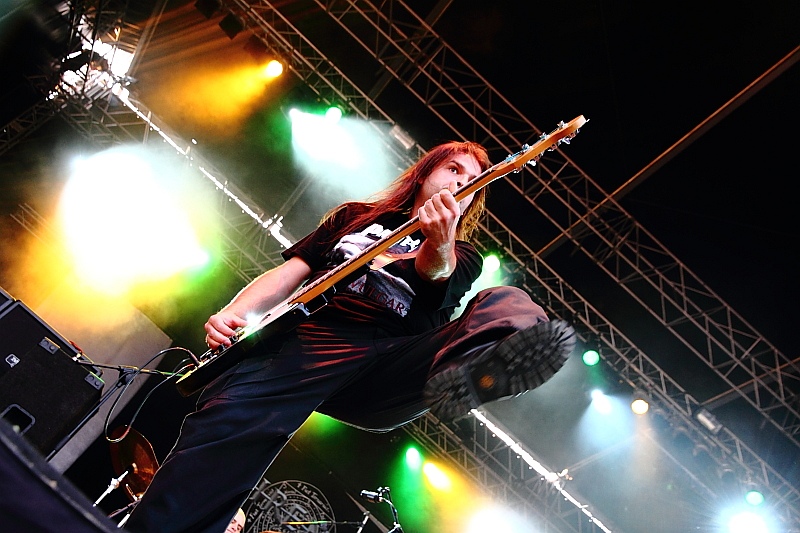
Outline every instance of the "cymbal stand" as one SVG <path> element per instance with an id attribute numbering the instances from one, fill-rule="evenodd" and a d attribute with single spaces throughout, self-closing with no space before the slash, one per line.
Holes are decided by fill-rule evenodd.
<path id="1" fill-rule="evenodd" d="M 117 528 L 123 528 L 125 524 L 129 518 L 133 510 L 138 503 L 141 498 L 141 494 L 137 496 L 134 496 L 134 501 L 133 501 L 124 507 L 115 511 L 108 515 L 108 518 L 112 518 L 126 511 L 126 513 L 122 520 L 118 523 Z"/>
<path id="2" fill-rule="evenodd" d="M 123 479 L 130 471 L 126 470 L 117 478 L 112 478 L 112 479 L 109 485 L 106 489 L 94 503 L 92 507 L 95 507 L 108 495 L 114 490 L 119 487 L 120 484 Z"/>

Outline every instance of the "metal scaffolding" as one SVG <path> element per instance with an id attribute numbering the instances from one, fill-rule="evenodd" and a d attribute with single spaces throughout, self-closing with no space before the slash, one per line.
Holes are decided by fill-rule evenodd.
<path id="1" fill-rule="evenodd" d="M 544 155 L 536 165 L 503 181 L 550 224 L 551 242 L 537 250 L 515 234 L 497 213 L 488 212 L 482 221 L 478 243 L 483 251 L 501 248 L 511 261 L 506 267 L 518 285 L 540 300 L 552 315 L 575 322 L 586 336 L 590 334 L 604 344 L 604 359 L 629 385 L 647 390 L 666 419 L 684 429 L 693 441 L 713 450 L 714 460 L 734 466 L 738 476 L 759 482 L 781 504 L 777 510 L 791 532 L 800 521 L 800 492 L 727 427 L 712 435 L 694 419 L 702 405 L 664 371 L 544 261 L 558 243 L 570 241 L 727 386 L 729 395 L 742 398 L 793 445 L 800 447 L 800 416 L 797 399 L 799 365 L 781 353 L 636 221 L 625 209 L 558 149 Z M 320 9 L 453 132 L 509 154 L 542 133 L 435 32 L 429 23 L 400 0 L 373 3 L 365 0 L 314 1 Z M 281 244 L 269 230 L 281 221 L 268 215 L 208 162 L 204 160 L 131 95 L 121 100 L 110 85 L 91 92 L 60 84 L 43 92 L 42 100 L 1 130 L 0 155 L 54 116 L 60 116 L 98 146 L 111 146 L 122 142 L 165 143 L 221 192 L 218 213 L 224 224 L 224 261 L 246 282 L 280 262 Z M 477 420 L 469 437 L 427 415 L 405 426 L 407 432 L 427 448 L 454 462 L 483 488 L 544 521 L 548 531 L 597 531 L 597 525 L 561 498 L 506 447 L 497 444 Z M 381 87 L 359 88 L 291 22 L 291 18 L 269 1 L 228 0 L 222 4 L 240 17 L 260 40 L 289 60 L 289 69 L 326 103 L 343 103 L 375 127 L 400 168 L 413 161 L 424 151 L 416 143 L 410 152 L 401 148 L 388 132 L 398 124 L 375 103 Z M 147 28 L 112 25 L 92 26 L 91 21 L 111 20 L 90 8 L 73 29 L 81 37 L 113 31 L 118 45 L 135 51 Z M 445 2 L 431 10 L 440 13 Z"/>
<path id="2" fill-rule="evenodd" d="M 552 239 L 568 238 L 675 337 L 794 444 L 799 445 L 794 386 L 800 373 L 796 364 L 781 353 L 695 275 L 560 150 L 555 150 L 526 172 L 507 177 L 506 182 L 556 229 Z M 379 6 L 367 1 L 315 2 L 381 65 L 457 134 L 509 152 L 542 133 L 436 34 L 434 30 L 402 1 L 382 2 Z M 696 443 L 713 446 L 718 462 L 737 465 L 740 478 L 757 479 L 785 504 L 786 518 L 799 516 L 800 493 L 729 429 L 712 436 L 692 417 L 702 406 L 542 262 L 542 254 L 532 250 L 491 212 L 483 228 L 486 238 L 504 246 L 502 250 L 518 261 L 518 269 L 532 282 L 524 284 L 557 316 L 576 320 L 604 344 L 607 361 L 632 385 L 647 389 L 671 416 L 689 428 Z M 337 88 L 334 96 L 360 95 L 351 101 L 359 108 L 367 92 L 348 85 L 350 79 L 319 51 L 272 2 L 236 0 L 225 3 L 246 22 L 253 32 L 285 57 L 291 57 L 294 72 L 314 88 L 317 77 L 322 76 L 317 93 L 324 97 L 326 88 Z"/>

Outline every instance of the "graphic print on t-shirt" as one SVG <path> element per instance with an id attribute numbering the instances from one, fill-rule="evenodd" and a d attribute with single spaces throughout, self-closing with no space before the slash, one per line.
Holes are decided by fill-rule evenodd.
<path id="1" fill-rule="evenodd" d="M 344 290 L 364 296 L 383 305 L 404 317 L 408 312 L 413 298 L 415 294 L 411 287 L 402 279 L 387 272 L 383 268 L 376 270 L 372 270 L 351 283 Z M 358 254 L 368 246 L 392 232 L 377 223 L 371 225 L 363 231 L 345 236 L 336 244 L 331 253 L 333 263 L 338 264 L 347 260 Z M 415 253 L 422 241 L 408 236 L 392 246 L 385 252 L 392 255 Z"/>

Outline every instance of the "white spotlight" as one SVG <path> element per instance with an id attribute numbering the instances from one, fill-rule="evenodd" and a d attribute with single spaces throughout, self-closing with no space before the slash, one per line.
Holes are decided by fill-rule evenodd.
<path id="1" fill-rule="evenodd" d="M 647 399 L 647 395 L 641 389 L 636 389 L 633 395 L 633 399 L 631 403 L 631 409 L 633 413 L 638 415 L 642 415 L 648 412 L 649 408 L 649 403 Z"/>
<path id="2" fill-rule="evenodd" d="M 711 432 L 715 434 L 719 433 L 723 426 L 716 418 L 715 416 L 705 409 L 701 409 L 695 414 L 695 418 L 705 427 Z"/>
<path id="3" fill-rule="evenodd" d="M 728 529 L 729 533 L 769 533 L 769 529 L 764 519 L 756 513 L 750 512 L 742 512 L 733 516 L 728 522 Z"/>
<path id="4" fill-rule="evenodd" d="M 612 404 L 609 398 L 601 390 L 596 389 L 591 392 L 592 405 L 596 410 L 602 414 L 610 414 L 612 410 Z"/>

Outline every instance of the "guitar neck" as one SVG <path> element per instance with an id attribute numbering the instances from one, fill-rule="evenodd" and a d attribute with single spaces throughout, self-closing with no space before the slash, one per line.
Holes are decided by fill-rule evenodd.
<path id="1" fill-rule="evenodd" d="M 178 390 L 185 396 L 193 394 L 242 358 L 250 347 L 274 334 L 287 331 L 316 310 L 307 305 L 317 298 L 325 300 L 325 293 L 335 285 L 365 267 L 379 255 L 388 250 L 391 246 L 419 229 L 419 218 L 414 217 L 383 238 L 376 241 L 354 256 L 303 287 L 290 297 L 267 312 L 256 326 L 248 326 L 240 330 L 234 343 L 228 347 L 221 346 L 206 353 L 196 365 L 177 381 Z M 519 169 L 526 164 L 539 158 L 545 150 L 552 149 L 559 143 L 576 135 L 578 130 L 586 121 L 582 115 L 567 124 L 561 123 L 558 128 L 549 134 L 542 135 L 536 145 L 523 147 L 522 151 L 507 158 L 502 162 L 488 169 L 455 192 L 455 200 L 460 201 L 495 180 Z"/>
<path id="2" fill-rule="evenodd" d="M 419 217 L 415 216 L 386 236 L 366 247 L 357 255 L 338 265 L 327 273 L 305 287 L 287 300 L 287 304 L 307 303 L 323 293 L 332 286 L 346 278 L 356 271 L 366 266 L 378 256 L 387 250 L 393 245 L 418 230 L 420 226 Z M 456 201 L 460 201 L 505 174 L 495 170 L 497 164 L 481 174 L 457 190 L 454 194 Z"/>
<path id="3" fill-rule="evenodd" d="M 533 146 L 526 146 L 519 153 L 509 156 L 503 161 L 494 165 L 471 180 L 454 193 L 455 200 L 460 201 L 501 177 L 519 170 L 524 166 L 539 159 L 546 150 L 552 150 L 563 141 L 567 141 L 576 135 L 579 129 L 588 121 L 582 115 L 567 123 L 561 123 L 558 128 L 547 134 L 543 134 Z M 305 286 L 285 301 L 283 305 L 305 304 L 321 295 L 334 285 L 345 279 L 358 270 L 366 266 L 378 256 L 399 241 L 419 229 L 419 217 L 415 216 L 383 238 L 366 247 L 362 252 L 337 266 L 324 275 Z"/>

